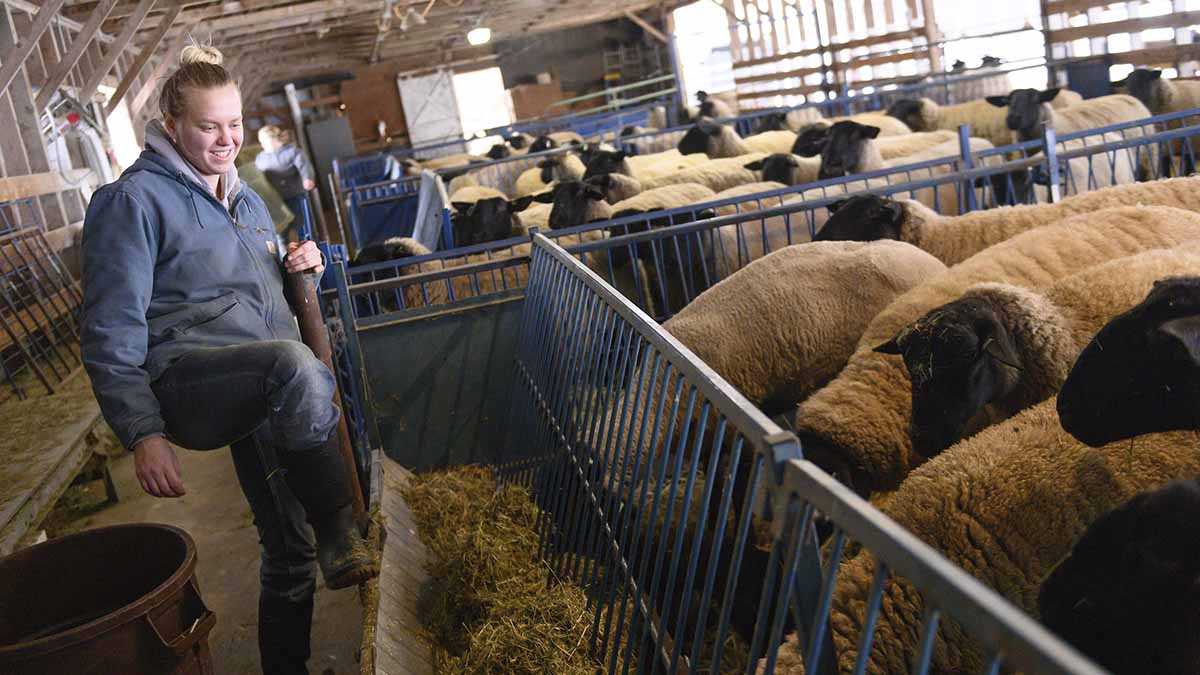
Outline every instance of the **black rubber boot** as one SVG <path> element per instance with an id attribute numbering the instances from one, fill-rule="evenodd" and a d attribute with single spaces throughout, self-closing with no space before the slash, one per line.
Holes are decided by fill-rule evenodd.
<path id="1" fill-rule="evenodd" d="M 352 506 L 347 505 L 333 515 L 312 524 L 317 541 L 317 557 L 327 588 L 338 589 L 357 585 L 379 574 L 379 566 L 374 555 L 368 550 L 354 522 Z"/>
<path id="2" fill-rule="evenodd" d="M 318 562 L 328 588 L 339 589 L 358 584 L 377 575 L 379 568 L 374 556 L 369 552 L 354 521 L 349 484 L 344 462 L 339 452 L 336 432 L 326 445 L 309 451 L 287 453 L 280 458 L 286 469 L 288 485 L 305 509 L 308 522 L 312 525 L 317 542 Z"/>
<path id="3" fill-rule="evenodd" d="M 261 593 L 259 605 L 259 627 L 258 638 L 263 675 L 308 675 L 306 663 L 310 656 L 310 636 L 313 607 L 313 599 L 311 595 L 304 601 L 296 602 Z"/>

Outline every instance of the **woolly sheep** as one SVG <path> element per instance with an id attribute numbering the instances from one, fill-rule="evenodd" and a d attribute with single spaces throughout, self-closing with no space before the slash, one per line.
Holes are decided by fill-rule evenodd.
<path id="1" fill-rule="evenodd" d="M 1055 394 L 1062 385 L 1072 364 L 1088 340 L 1112 317 L 1138 304 L 1158 279 L 1200 270 L 1200 241 L 1172 249 L 1149 251 L 1105 263 L 1064 278 L 1042 291 L 995 283 L 978 284 L 968 289 L 960 298 L 932 310 L 876 350 L 901 355 L 912 382 L 912 419 L 910 431 L 915 452 L 929 458 L 958 441 L 965 433 L 1002 420 Z"/>
<path id="2" fill-rule="evenodd" d="M 903 121 L 915 131 L 928 131 L 943 130 L 956 131 L 962 123 L 970 125 L 971 136 L 988 139 L 996 147 L 1010 144 L 1012 135 L 1006 124 L 1006 110 L 992 105 L 985 100 L 980 99 L 954 105 L 940 105 L 928 98 L 919 99 L 901 99 L 888 107 L 887 114 Z"/>
<path id="3" fill-rule="evenodd" d="M 678 184 L 701 184 L 716 192 L 740 185 L 759 181 L 758 175 L 749 167 L 764 157 L 760 152 L 742 156 L 709 160 L 685 169 L 664 175 L 641 179 L 643 190 Z"/>
<path id="4" fill-rule="evenodd" d="M 899 136 L 909 134 L 913 131 L 900 120 L 882 113 L 865 113 L 856 115 L 832 118 L 811 124 L 799 130 L 797 134 L 796 140 L 791 149 L 791 153 L 806 157 L 814 157 L 819 155 L 828 137 L 831 127 L 838 122 L 849 121 L 876 127 L 880 129 L 879 137 Z"/>
<path id="5" fill-rule="evenodd" d="M 802 157 L 786 153 L 775 153 L 744 165 L 745 169 L 757 172 L 761 170 L 763 181 L 778 182 L 789 186 L 809 184 L 816 181 L 820 166 L 820 161 L 814 158 Z"/>
<path id="6" fill-rule="evenodd" d="M 552 229 L 564 229 L 600 220 L 608 220 L 612 218 L 612 207 L 606 202 L 604 192 L 593 185 L 580 181 L 564 181 L 557 184 L 549 191 L 538 194 L 532 198 L 541 203 L 552 204 L 549 220 L 549 224 Z"/>
<path id="7" fill-rule="evenodd" d="M 871 350 L 890 339 L 904 326 L 935 307 L 957 298 L 972 284 L 991 281 L 1031 288 L 1045 287 L 1066 276 L 1104 262 L 1152 249 L 1175 246 L 1187 240 L 1200 238 L 1200 214 L 1159 206 L 1121 207 L 1087 213 L 1027 231 L 971 257 L 895 300 L 873 320 L 843 372 L 797 408 L 795 427 L 804 444 L 806 455 L 847 479 L 858 491 L 892 490 L 922 458 L 913 452 L 906 425 L 911 411 L 910 381 L 900 360 Z"/>
<path id="8" fill-rule="evenodd" d="M 891 299 L 945 269 L 944 265 L 919 249 L 895 241 L 890 246 L 875 246 L 854 242 L 832 242 L 785 247 L 753 262 L 707 290 L 663 324 L 667 330 L 754 403 L 768 412 L 787 410 L 840 371 L 868 323 Z M 845 302 L 846 278 L 855 280 L 852 302 Z"/>
<path id="9" fill-rule="evenodd" d="M 1151 673 L 1166 675 L 1189 675 L 1200 671 L 1200 645 L 1194 637 L 1200 633 L 1200 602 L 1195 581 L 1200 575 L 1200 481 L 1193 479 L 1176 481 L 1139 495 L 1093 522 L 1063 562 L 1055 567 L 1038 594 L 1038 611 L 1046 626 L 1107 670 L 1120 675 Z"/>
<path id="10" fill-rule="evenodd" d="M 957 445 L 914 471 L 879 508 L 898 525 L 923 540 L 956 565 L 1036 617 L 1038 587 L 1093 520 L 1140 492 L 1178 478 L 1200 474 L 1200 453 L 1195 452 L 1195 435 L 1190 432 L 1156 433 L 1097 449 L 1087 448 L 1061 429 L 1055 411 L 1055 400 L 1046 401 Z M 908 672 L 919 650 L 918 638 L 926 608 L 924 598 L 908 579 L 892 575 L 886 581 L 867 672 L 879 675 Z M 875 570 L 875 558 L 862 549 L 841 564 L 834 593 L 829 627 L 839 672 L 851 672 L 857 656 L 858 642 L 865 616 L 865 602 Z M 983 671 L 982 653 L 954 621 L 942 621 L 929 672 L 950 674 Z M 776 673 L 803 673 L 795 633 L 780 648 Z M 1129 636 L 1119 636 L 1118 641 L 1126 645 Z"/>
<path id="11" fill-rule="evenodd" d="M 1009 73 L 999 70 L 1001 63 L 999 59 L 989 56 L 984 56 L 980 67 L 974 69 L 974 74 L 978 75 L 992 73 L 986 77 L 977 77 L 963 81 L 957 81 L 950 84 L 950 90 L 955 99 L 961 101 L 967 101 L 981 98 L 987 95 L 1008 93 L 1013 88 L 1010 79 Z M 957 74 L 965 74 L 969 72 L 963 63 L 963 68 L 957 68 L 953 71 Z"/>
<path id="12" fill-rule="evenodd" d="M 1040 138 L 1042 126 L 1049 126 L 1059 135 L 1098 128 L 1123 122 L 1137 121 L 1151 116 L 1149 110 L 1136 98 L 1126 95 L 1111 95 L 1085 100 L 1075 105 L 1061 109 L 1055 109 L 1049 103 L 1058 93 L 1057 87 L 1048 90 L 1018 89 L 1005 96 L 989 96 L 986 100 L 994 106 L 1007 107 L 1006 124 L 1012 132 L 1014 141 L 1025 141 Z M 1138 135 L 1139 129 L 1133 128 L 1126 131 L 1127 135 Z"/>
<path id="13" fill-rule="evenodd" d="M 686 155 L 703 153 L 713 158 L 724 158 L 741 156 L 757 152 L 786 152 L 795 141 L 795 134 L 789 131 L 771 131 L 744 139 L 729 125 L 718 123 L 706 117 L 700 119 L 684 134 L 677 146 L 680 152 Z"/>
<path id="14" fill-rule="evenodd" d="M 486 186 L 472 185 L 457 189 L 451 192 L 449 201 L 456 210 L 464 211 L 466 207 L 483 199 L 498 198 L 507 199 L 507 195 L 496 189 Z M 459 205 L 464 205 L 461 209 Z"/>
<path id="15" fill-rule="evenodd" d="M 528 195 L 537 194 L 546 190 L 554 183 L 566 180 L 577 180 L 581 179 L 586 169 L 582 160 L 572 153 L 568 152 L 539 160 L 536 166 L 526 170 L 518 176 L 514 189 L 514 196 L 519 198 Z"/>
<path id="16" fill-rule="evenodd" d="M 487 161 L 486 158 L 464 153 L 455 153 L 447 156 L 418 160 L 423 168 L 431 170 L 452 168 L 463 166 L 474 163 L 483 163 Z"/>
<path id="17" fill-rule="evenodd" d="M 497 196 L 496 191 L 488 189 L 488 193 L 480 194 L 462 195 L 463 190 L 455 195 L 465 197 L 475 197 L 474 201 L 451 201 L 455 211 L 451 217 L 453 243 L 456 248 L 519 236 L 525 233 L 525 229 L 520 226 L 517 214 L 530 206 L 532 200 L 530 196 L 510 201 L 501 195 Z M 480 191 L 480 188 L 465 188 L 470 191 Z"/>
<path id="18" fill-rule="evenodd" d="M 831 128 L 829 137 L 821 153 L 821 163 L 818 175 L 820 179 L 833 178 L 922 162 L 939 158 L 960 156 L 961 149 L 957 138 L 948 139 L 936 144 L 927 144 L 935 138 L 892 145 L 893 150 L 916 150 L 905 154 L 898 154 L 890 159 L 884 159 L 876 139 L 879 134 L 879 128 L 850 121 L 841 121 Z M 971 138 L 969 142 L 971 152 L 993 148 L 992 144 L 984 139 Z"/>
<path id="19" fill-rule="evenodd" d="M 1188 80 L 1176 80 L 1162 79 L 1162 70 L 1136 69 L 1125 78 L 1126 92 L 1143 103 L 1153 115 L 1159 115 L 1190 110 L 1200 107 L 1200 82 Z M 1183 171 L 1188 172 L 1194 169 L 1194 160 L 1200 149 L 1200 144 L 1196 140 L 1192 140 L 1192 155 L 1182 152 L 1182 144 L 1180 140 L 1172 141 L 1171 149 L 1174 154 L 1183 158 Z M 1177 128 L 1194 122 L 1194 118 L 1186 118 L 1168 123 L 1168 128 Z"/>
<path id="20" fill-rule="evenodd" d="M 785 111 L 778 111 L 766 114 L 760 117 L 755 127 L 755 134 L 767 131 L 780 130 L 789 130 L 793 132 L 797 132 L 811 124 L 822 121 L 824 118 L 819 109 L 815 107 L 806 107 Z"/>
<path id="21" fill-rule="evenodd" d="M 618 173 L 607 173 L 588 178 L 584 182 L 597 188 L 603 192 L 605 201 L 611 204 L 630 198 L 642 192 L 643 188 L 639 180 L 630 176 Z"/>
<path id="22" fill-rule="evenodd" d="M 698 116 L 719 119 L 729 118 L 737 115 L 738 107 L 735 92 L 723 92 L 716 94 L 710 94 L 702 90 L 697 92 L 696 96 L 700 103 L 698 109 Z"/>
<path id="23" fill-rule="evenodd" d="M 817 235 L 816 240 L 849 240 L 862 241 L 886 238 L 909 242 L 927 251 L 948 265 L 954 265 L 993 245 L 1030 229 L 1075 215 L 1123 205 L 1166 205 L 1200 213 L 1200 177 L 1180 178 L 1106 188 L 1069 197 L 1059 202 L 996 208 L 972 212 L 958 216 L 941 216 L 919 202 L 910 199 L 892 200 L 869 195 L 854 197 L 832 206 L 836 210 Z"/>
<path id="24" fill-rule="evenodd" d="M 624 151 L 607 151 L 599 150 L 591 153 L 583 177 L 585 179 L 608 173 L 619 173 L 635 177 L 642 181 L 668 175 L 707 162 L 708 158 L 705 154 L 684 155 L 674 148 L 663 152 L 646 155 L 629 155 Z"/>
<path id="25" fill-rule="evenodd" d="M 1157 283 L 1142 303 L 1107 324 L 1083 350 L 1064 383 L 1058 398 L 1058 411 L 1063 427 L 1081 441 L 1091 445 L 1098 445 L 1153 431 L 1200 428 L 1200 311 L 1200 281 L 1192 270 L 1187 277 L 1166 279 Z"/>
<path id="26" fill-rule="evenodd" d="M 712 202 L 719 202 L 739 198 L 747 198 L 735 203 L 716 207 L 717 216 L 724 216 L 742 212 L 753 211 L 781 205 L 784 197 L 757 198 L 760 194 L 782 190 L 787 187 L 785 184 L 772 181 L 761 181 L 735 186 L 718 192 L 713 198 Z"/>

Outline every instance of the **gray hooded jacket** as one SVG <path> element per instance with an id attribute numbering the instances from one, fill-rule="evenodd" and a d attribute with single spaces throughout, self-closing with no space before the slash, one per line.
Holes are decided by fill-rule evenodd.
<path id="1" fill-rule="evenodd" d="M 84 363 L 105 418 L 127 449 L 145 438 L 165 434 L 165 424 L 150 385 L 174 360 L 191 349 L 237 345 L 262 340 L 300 340 L 297 325 L 283 294 L 283 273 L 274 228 L 262 199 L 237 179 L 236 169 L 225 176 L 226 204 L 219 201 L 197 171 L 180 155 L 157 120 L 146 126 L 146 151 L 117 181 L 98 189 L 89 203 L 83 231 L 83 303 L 81 344 Z"/>

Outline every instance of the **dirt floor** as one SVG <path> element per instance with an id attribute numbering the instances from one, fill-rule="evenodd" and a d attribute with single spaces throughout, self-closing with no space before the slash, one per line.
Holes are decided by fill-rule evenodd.
<path id="1" fill-rule="evenodd" d="M 217 624 L 209 639 L 217 675 L 260 673 L 257 643 L 257 613 L 259 554 L 257 533 L 253 525 L 250 510 L 240 490 L 228 449 L 209 452 L 179 451 L 187 495 L 178 499 L 158 499 L 143 493 L 134 476 L 132 454 L 125 453 L 110 463 L 120 500 L 116 505 L 98 506 L 105 500 L 101 482 L 71 488 L 44 526 L 53 534 L 126 522 L 163 522 L 183 528 L 195 539 L 198 549 L 198 578 L 204 599 L 217 616 Z M 356 590 L 328 591 L 318 582 L 309 671 L 315 675 L 340 675 L 360 672 L 356 658 L 361 636 L 361 611 Z"/>

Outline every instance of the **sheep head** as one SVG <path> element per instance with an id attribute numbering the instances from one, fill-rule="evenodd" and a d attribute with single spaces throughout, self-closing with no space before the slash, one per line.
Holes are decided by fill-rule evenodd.
<path id="1" fill-rule="evenodd" d="M 865 125 L 849 120 L 836 122 L 830 129 L 828 138 L 820 154 L 821 163 L 817 178 L 823 179 L 836 178 L 864 171 L 870 144 L 880 133 L 880 127 Z"/>
<path id="2" fill-rule="evenodd" d="M 1180 277 L 1157 281 L 1143 302 L 1111 320 L 1083 350 L 1066 379 L 1058 396 L 1057 407 L 1062 427 L 1079 441 L 1095 447 L 1147 433 L 1176 430 L 1200 429 L 1200 326 L 1200 277 Z"/>
<path id="3" fill-rule="evenodd" d="M 1021 361 L 1012 339 L 997 310 L 986 297 L 967 296 L 933 310 L 903 330 L 891 340 L 875 348 L 878 353 L 901 355 L 911 380 L 912 402 L 910 433 L 915 451 L 925 458 L 933 457 L 962 438 L 980 424 L 978 418 L 986 405 L 1010 393 L 1017 384 Z"/>
<path id="4" fill-rule="evenodd" d="M 905 216 L 903 205 L 893 200 L 873 195 L 861 195 L 834 202 L 827 207 L 831 215 L 813 241 L 872 241 L 884 239 L 900 240 Z"/>

